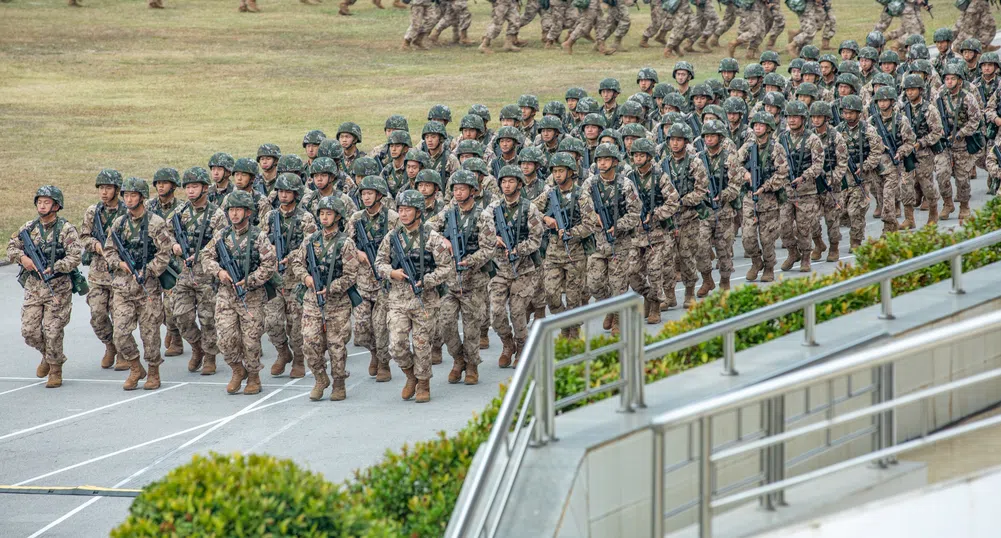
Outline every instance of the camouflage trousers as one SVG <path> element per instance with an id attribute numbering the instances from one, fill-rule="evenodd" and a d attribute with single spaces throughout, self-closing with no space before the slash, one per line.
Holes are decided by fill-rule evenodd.
<path id="1" fill-rule="evenodd" d="M 673 28 L 673 17 L 664 10 L 659 3 L 651 2 L 650 23 L 641 35 L 648 39 L 655 38 L 661 31 L 668 32 Z"/>
<path id="2" fill-rule="evenodd" d="M 389 332 L 387 322 L 387 315 L 388 293 L 384 292 L 359 291 L 363 298 L 363 302 L 354 309 L 354 319 L 355 345 L 375 352 L 380 365 L 388 366 L 390 360 L 389 343 Z"/>
<path id="3" fill-rule="evenodd" d="M 673 246 L 668 246 L 668 255 L 673 252 L 675 256 L 674 264 L 668 257 L 668 267 L 676 267 L 677 271 L 669 271 L 667 281 L 669 289 L 675 289 L 678 271 L 681 275 L 682 282 L 686 288 L 694 287 L 698 281 L 699 276 L 696 270 L 699 264 L 697 260 L 704 251 L 699 244 L 701 233 L 701 221 L 693 218 L 682 224 L 672 233 L 667 234 L 668 242 L 673 242 Z"/>
<path id="4" fill-rule="evenodd" d="M 991 43 L 996 33 L 996 26 L 989 2 L 985 0 L 971 0 L 965 11 L 960 14 L 955 26 L 955 36 L 954 43 L 960 43 L 968 38 L 977 38 L 984 47 Z"/>
<path id="5" fill-rule="evenodd" d="M 890 16 L 886 9 L 883 10 L 879 20 L 874 27 L 874 31 L 879 31 L 884 33 L 887 41 L 898 40 L 903 37 L 915 34 L 923 35 L 925 31 L 924 24 L 921 19 L 918 11 L 912 3 L 906 2 L 899 18 L 900 26 L 895 30 L 888 32 L 886 31 L 892 23 L 894 17 Z"/>
<path id="6" fill-rule="evenodd" d="M 741 43 L 746 43 L 750 49 L 757 49 L 761 44 L 766 34 L 765 21 L 765 9 L 761 4 L 756 2 L 751 8 L 739 10 L 739 15 L 738 34 L 736 40 Z"/>
<path id="7" fill-rule="evenodd" d="M 145 294 L 115 289 L 112 300 L 112 317 L 114 324 L 114 339 L 117 350 L 126 361 L 140 360 L 140 353 L 132 332 L 138 327 L 143 346 L 143 354 L 149 366 L 157 366 L 163 362 L 160 351 L 161 343 L 160 327 L 163 323 L 164 312 L 160 285 L 157 279 L 151 278 L 146 281 L 146 288 L 149 293 L 148 300 Z"/>
<path id="8" fill-rule="evenodd" d="M 833 39 L 837 31 L 837 20 L 833 9 L 829 9 L 824 11 L 822 38 L 826 40 Z"/>
<path id="9" fill-rule="evenodd" d="M 674 242 L 670 240 L 664 240 L 632 249 L 629 274 L 629 286 L 648 301 L 657 301 L 664 286 L 664 281 L 667 269 L 666 265 L 668 261 L 674 259 Z M 669 270 L 674 272 L 673 263 Z"/>
<path id="10" fill-rule="evenodd" d="M 429 313 L 434 309 L 427 310 L 407 308 L 408 303 L 395 303 L 388 305 L 387 316 L 389 339 L 389 353 L 403 371 L 412 367 L 417 380 L 429 380 L 432 376 L 431 353 L 431 340 L 434 329 L 434 320 Z"/>
<path id="11" fill-rule="evenodd" d="M 574 261 L 554 261 L 547 258 L 543 266 L 543 274 L 542 279 L 549 308 L 552 313 L 556 314 L 579 307 L 587 303 L 586 268 L 586 259 L 581 248 L 573 248 Z"/>
<path id="12" fill-rule="evenodd" d="M 50 365 L 62 365 L 67 359 L 63 351 L 64 331 L 70 320 L 72 307 L 72 291 L 68 278 L 59 278 L 65 281 L 54 285 L 55 295 L 50 294 L 44 287 L 44 298 L 41 294 L 32 291 L 30 282 L 25 291 L 25 300 L 21 310 L 21 333 L 27 345 L 39 351 L 42 355 L 44 361 Z"/>
<path id="13" fill-rule="evenodd" d="M 113 323 L 111 317 L 112 287 L 109 285 L 101 285 L 90 283 L 90 289 L 86 297 L 90 310 L 90 324 L 95 334 L 104 345 L 113 343 Z"/>
<path id="14" fill-rule="evenodd" d="M 541 32 L 543 37 L 547 36 L 552 27 L 553 21 L 551 14 L 551 9 L 542 10 L 537 0 L 526 3 L 524 13 L 521 15 L 519 27 L 522 28 L 528 25 L 538 15 L 540 16 Z"/>
<path id="15" fill-rule="evenodd" d="M 827 228 L 828 243 L 840 243 L 842 236 L 840 230 L 840 224 L 841 214 L 844 208 L 841 204 L 841 191 L 836 192 L 829 192 L 819 196 L 819 209 Z M 813 233 L 814 242 L 819 244 L 818 239 L 822 239 L 823 230 L 819 221 Z"/>
<path id="16" fill-rule="evenodd" d="M 266 318 L 265 323 L 265 329 L 272 344 L 277 348 L 282 348 L 288 345 L 296 358 L 303 355 L 303 331 L 302 324 L 303 308 L 296 299 L 295 294 L 292 288 L 286 288 L 274 298 L 268 301 L 265 307 Z M 350 339 L 350 323 L 347 328 L 348 335 Z"/>
<path id="17" fill-rule="evenodd" d="M 247 292 L 245 299 L 247 308 L 238 301 L 231 287 L 221 286 L 216 299 L 217 344 L 224 357 L 227 364 L 231 366 L 240 364 L 250 373 L 258 373 L 262 368 L 261 364 L 262 350 L 261 339 L 264 333 L 265 323 L 265 306 L 267 299 L 265 290 L 261 288 Z"/>
<path id="18" fill-rule="evenodd" d="M 475 286 L 469 290 L 464 290 L 460 293 L 449 290 L 442 299 L 439 311 L 438 326 L 449 354 L 454 358 L 461 358 L 467 363 L 477 365 L 481 362 L 479 351 L 479 340 L 481 328 L 488 321 L 484 316 L 487 299 L 487 283 L 484 279 L 481 285 Z M 461 315 L 462 325 L 462 335 L 459 334 L 459 321 Z"/>
<path id="19" fill-rule="evenodd" d="M 715 35 L 717 28 L 722 24 L 718 14 L 713 6 L 707 2 L 704 6 L 697 7 L 696 12 L 696 23 L 697 27 L 701 32 L 701 36 L 708 38 Z"/>
<path id="20" fill-rule="evenodd" d="M 666 45 L 667 48 L 675 48 L 679 46 L 683 40 L 687 38 L 694 39 L 699 35 L 695 13 L 687 2 L 682 2 L 673 16 L 673 27 Z"/>
<path id="21" fill-rule="evenodd" d="M 513 36 L 517 36 L 520 28 L 520 23 L 519 4 L 514 0 L 495 0 L 492 6 L 491 16 L 491 20 L 486 30 L 485 37 L 492 39 L 498 38 L 506 21 L 507 27 L 506 35 Z"/>
<path id="22" fill-rule="evenodd" d="M 411 4 L 410 9 L 410 24 L 405 33 L 404 39 L 411 42 L 415 41 L 427 34 L 429 26 L 433 27 L 437 20 L 434 7 L 429 4 Z"/>
<path id="23" fill-rule="evenodd" d="M 743 204 L 742 237 L 742 244 L 745 252 L 751 259 L 761 257 L 763 261 L 763 269 L 774 268 L 776 262 L 775 243 L 779 234 L 780 222 L 780 209 L 759 212 L 757 217 L 754 212 L 754 207 L 749 194 Z"/>
<path id="24" fill-rule="evenodd" d="M 630 277 L 631 261 L 635 255 L 632 249 L 623 244 L 617 247 L 615 256 L 607 256 L 603 254 L 594 254 L 589 257 L 587 263 L 587 285 L 590 295 L 600 300 L 621 295 L 627 291 Z"/>
<path id="25" fill-rule="evenodd" d="M 631 21 L 629 11 L 629 6 L 624 1 L 620 0 L 614 6 L 610 6 L 607 11 L 606 17 L 599 22 L 596 39 L 605 40 L 613 36 L 617 38 L 623 38 L 627 33 L 631 25 Z"/>
<path id="26" fill-rule="evenodd" d="M 728 31 L 732 27 L 736 20 L 737 14 L 737 8 L 732 2 L 731 4 L 726 5 L 722 19 L 715 29 L 714 34 L 716 37 L 720 37 Z"/>
<path id="27" fill-rule="evenodd" d="M 443 15 L 436 25 L 434 31 L 440 33 L 452 26 L 454 35 L 461 31 L 468 30 L 471 24 L 472 16 L 468 6 L 468 0 L 453 0 L 446 5 Z"/>
<path id="28" fill-rule="evenodd" d="M 777 0 L 769 2 L 763 13 L 764 31 L 762 34 L 762 38 L 766 35 L 770 34 L 776 36 L 781 36 L 786 26 L 786 21 L 779 2 Z"/>
<path id="29" fill-rule="evenodd" d="M 969 202 L 971 194 L 970 177 L 975 165 L 976 156 L 969 154 L 965 148 L 965 144 L 960 144 L 959 147 L 948 148 L 936 157 L 936 175 L 943 200 L 953 198 L 950 177 L 955 179 L 955 201 L 959 203 Z"/>
<path id="30" fill-rule="evenodd" d="M 725 211 L 721 208 L 718 217 L 714 216 L 701 222 L 700 229 L 700 238 L 698 243 L 702 251 L 697 259 L 697 270 L 701 273 L 706 273 L 712 271 L 712 265 L 710 253 L 710 248 L 714 251 L 717 260 L 717 264 L 721 277 L 728 277 L 734 272 L 733 261 L 733 249 L 735 241 L 735 228 L 732 210 Z"/>
<path id="31" fill-rule="evenodd" d="M 168 335 L 180 337 L 179 327 L 173 314 L 173 296 L 172 291 L 163 291 L 163 301 L 164 323 Z"/>
<path id="32" fill-rule="evenodd" d="M 173 314 L 183 337 L 191 346 L 199 342 L 205 354 L 212 356 L 217 355 L 219 351 L 217 344 L 215 314 L 215 291 L 209 283 L 199 284 L 189 279 L 181 278 L 171 291 L 173 298 Z"/>
<path id="33" fill-rule="evenodd" d="M 576 24 L 569 38 L 570 42 L 574 42 L 591 32 L 592 28 L 599 25 L 602 15 L 601 4 L 601 0 L 590 0 L 587 10 L 581 11 Z M 569 9 L 577 9 L 572 7 Z"/>
<path id="34" fill-rule="evenodd" d="M 302 348 L 306 363 L 315 376 L 320 372 L 326 372 L 327 353 L 329 354 L 331 378 L 344 380 L 347 376 L 346 367 L 347 352 L 346 345 L 350 338 L 352 305 L 346 295 L 342 294 L 338 297 L 333 295 L 328 299 L 323 313 L 326 318 L 326 327 L 324 331 L 323 317 L 314 300 L 305 299 L 302 309 L 301 334 L 304 344 Z M 294 298 L 288 302 L 297 303 Z"/>
<path id="35" fill-rule="evenodd" d="M 805 195 L 799 196 L 792 194 L 787 202 L 780 207 L 780 235 L 784 246 L 791 250 L 796 249 L 800 254 L 812 251 L 811 242 L 815 229 L 819 224 L 820 213 L 817 195 Z"/>
<path id="36" fill-rule="evenodd" d="M 870 179 L 874 174 L 867 174 L 863 177 L 864 183 L 859 186 L 852 185 L 842 192 L 843 198 L 843 202 L 849 221 L 849 232 L 850 242 L 852 245 L 861 244 L 865 238 L 866 216 L 871 204 L 871 201 L 868 195 L 868 190 Z"/>
<path id="37" fill-rule="evenodd" d="M 903 171 L 902 165 L 896 166 L 892 164 L 888 155 L 884 154 L 882 158 L 882 170 L 874 179 L 871 183 L 872 190 L 875 194 L 878 206 L 881 208 L 881 219 L 885 222 L 896 221 L 897 215 L 897 194 L 900 188 L 901 180 L 901 175 Z"/>
<path id="38" fill-rule="evenodd" d="M 917 153 L 917 166 L 912 172 L 906 173 L 911 177 L 908 182 L 913 188 L 901 188 L 901 201 L 905 206 L 912 207 L 918 205 L 917 198 L 917 193 L 920 192 L 922 197 L 928 200 L 929 204 L 937 204 L 938 199 L 937 190 L 933 180 L 933 175 L 935 168 L 935 160 L 931 151 L 923 150 Z"/>
<path id="39" fill-rule="evenodd" d="M 490 307 L 492 316 L 491 325 L 501 338 L 513 337 L 519 348 L 527 338 L 527 325 L 528 311 L 538 287 L 539 271 L 533 271 L 525 274 L 520 274 L 517 279 L 509 279 L 499 275 L 491 279 L 488 288 Z"/>
<path id="40" fill-rule="evenodd" d="M 572 31 L 578 21 L 579 11 L 569 2 L 557 0 L 551 3 L 549 11 L 551 20 L 550 26 L 546 36 L 551 41 L 558 41 L 560 36 L 564 30 Z"/>
<path id="41" fill-rule="evenodd" d="M 823 26 L 826 17 L 826 13 L 821 3 L 812 1 L 807 1 L 804 13 L 799 16 L 800 32 L 793 40 L 797 47 L 801 48 L 807 44 L 811 43 L 818 32 Z"/>

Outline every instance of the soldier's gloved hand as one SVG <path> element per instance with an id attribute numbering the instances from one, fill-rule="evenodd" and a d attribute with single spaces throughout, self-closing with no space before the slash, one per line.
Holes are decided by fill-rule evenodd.
<path id="1" fill-rule="evenodd" d="M 25 270 L 30 272 L 31 271 L 37 271 L 33 263 L 30 258 L 26 255 L 22 255 L 20 259 L 20 263 Z"/>

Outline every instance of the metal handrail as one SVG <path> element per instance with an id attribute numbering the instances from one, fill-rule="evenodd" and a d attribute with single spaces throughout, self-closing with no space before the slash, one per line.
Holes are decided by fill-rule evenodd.
<path id="1" fill-rule="evenodd" d="M 688 427 L 690 437 L 698 429 L 696 456 L 689 461 L 698 464 L 699 496 L 689 508 L 698 508 L 699 537 L 711 537 L 713 509 L 775 494 L 782 495 L 786 488 L 869 462 L 892 460 L 895 455 L 922 445 L 954 437 L 996 424 L 1001 417 L 987 419 L 955 429 L 929 435 L 928 416 L 924 416 L 924 434 L 918 439 L 898 444 L 893 439 L 892 413 L 899 407 L 927 401 L 939 395 L 996 379 L 1001 375 L 1001 368 L 973 375 L 967 378 L 919 390 L 899 398 L 893 398 L 892 369 L 895 361 L 911 357 L 914 353 L 994 333 L 1001 327 L 1001 311 L 934 329 L 879 347 L 793 373 L 659 415 L 652 421 L 654 472 L 652 499 L 652 536 L 664 536 L 665 432 Z M 785 396 L 834 379 L 847 378 L 862 371 L 888 372 L 890 381 L 882 384 L 881 397 L 870 406 L 789 431 L 783 431 L 781 426 L 769 435 L 734 448 L 714 449 L 711 435 L 713 418 L 758 404 L 781 404 Z M 878 426 L 877 444 L 872 452 L 825 466 L 792 478 L 784 477 L 784 460 L 764 457 L 765 474 L 773 479 L 755 488 L 724 495 L 715 490 L 713 468 L 721 460 L 757 451 L 764 452 L 789 442 L 794 438 L 832 428 L 865 417 L 876 417 Z M 768 466 L 780 466 L 770 472 Z M 886 423 L 878 421 L 888 416 Z"/>
<path id="2" fill-rule="evenodd" d="M 881 301 L 881 319 L 893 319 L 891 279 L 946 261 L 951 262 L 952 282 L 952 293 L 964 294 L 962 283 L 962 256 L 985 247 L 1001 243 L 1001 231 L 995 231 L 972 239 L 889 266 L 786 300 L 652 344 L 645 349 L 646 360 L 652 360 L 705 342 L 719 337 L 723 337 L 723 375 L 736 375 L 735 360 L 736 332 L 782 316 L 800 311 L 804 311 L 804 346 L 816 346 L 816 304 L 836 298 L 866 287 L 879 284 Z"/>

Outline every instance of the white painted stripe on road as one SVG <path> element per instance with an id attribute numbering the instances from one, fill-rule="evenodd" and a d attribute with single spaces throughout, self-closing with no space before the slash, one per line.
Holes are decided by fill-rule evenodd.
<path id="1" fill-rule="evenodd" d="M 299 416 L 294 420 L 287 423 L 281 428 L 263 439 L 244 451 L 246 453 L 251 453 L 260 448 L 260 447 L 276 438 L 307 418 L 320 411 L 321 407 L 314 407 L 312 410 Z"/>
<path id="2" fill-rule="evenodd" d="M 227 386 L 228 382 L 189 381 L 182 382 L 180 381 L 162 381 L 162 385 L 168 385 L 185 384 L 195 386 Z M 120 379 L 73 378 L 63 378 L 64 382 L 101 383 L 121 383 Z M 0 381 L 29 381 L 37 378 L 23 377 L 0 377 Z M 262 387 L 285 387 L 284 383 L 262 383 Z M 308 389 L 308 387 L 287 387 L 290 388 L 297 388 Z M 44 381 L 35 384 L 45 383 Z M 1 395 L 6 393 L 0 393 Z"/>
<path id="3" fill-rule="evenodd" d="M 16 392 L 22 390 L 32 387 L 40 385 L 47 381 L 39 381 L 34 383 L 5 391 L 4 392 L 0 392 L 0 396 L 10 393 Z"/>
<path id="4" fill-rule="evenodd" d="M 35 538 L 39 536 L 58 525 L 67 519 L 91 505 L 100 500 L 103 497 L 94 497 L 73 510 L 62 516 L 29 536 L 28 538 Z"/>
<path id="5" fill-rule="evenodd" d="M 9 433 L 0 437 L 0 441 L 43 428 L 57 424 L 114 407 L 140 399 L 164 393 L 183 386 L 188 383 L 180 383 L 180 384 L 164 388 L 120 401 L 109 404 L 62 418 L 24 429 Z"/>

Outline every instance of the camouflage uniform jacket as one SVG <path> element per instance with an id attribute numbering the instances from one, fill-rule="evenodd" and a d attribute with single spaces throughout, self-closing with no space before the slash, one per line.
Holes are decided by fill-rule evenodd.
<path id="1" fill-rule="evenodd" d="M 555 190 L 568 219 L 570 226 L 564 233 L 564 237 L 568 237 L 571 251 L 584 240 L 592 236 L 601 229 L 600 223 L 589 194 L 571 180 L 569 184 L 571 189 L 565 191 L 556 186 L 553 182 L 548 182 L 544 191 L 532 201 L 535 206 L 544 216 L 551 216 L 549 193 Z M 545 227 L 545 232 L 550 234 L 549 247 L 546 258 L 557 263 L 565 263 L 569 261 L 564 248 L 559 248 L 561 240 L 557 229 Z"/>
<path id="2" fill-rule="evenodd" d="M 634 186 L 624 175 L 618 173 L 611 179 L 605 179 L 599 175 L 592 176 L 585 181 L 582 189 L 590 196 L 592 183 L 597 183 L 603 202 L 612 214 L 615 229 L 614 239 L 622 244 L 631 246 L 634 232 L 640 224 L 640 217 L 642 210 L 642 203 Z M 612 249 L 605 235 L 606 223 L 600 223 L 599 233 L 594 234 L 597 240 L 597 254 L 603 257 L 612 257 Z"/>
<path id="3" fill-rule="evenodd" d="M 635 186 L 644 205 L 653 206 L 647 215 L 648 223 L 640 223 L 641 232 L 635 235 L 634 246 L 643 247 L 662 242 L 666 239 L 666 233 L 674 227 L 673 217 L 681 207 L 680 197 L 676 188 L 657 163 L 651 163 L 645 173 L 635 168 L 628 176 Z"/>
<path id="4" fill-rule="evenodd" d="M 66 220 L 58 217 L 50 224 L 44 225 L 37 219 L 25 223 L 18 231 L 12 235 L 7 248 L 7 257 L 12 263 L 20 264 L 21 257 L 25 255 L 24 246 L 19 237 L 21 231 L 28 230 L 30 235 L 36 246 L 41 246 L 43 242 L 55 240 L 56 232 L 58 232 L 58 240 L 64 251 L 63 257 L 54 261 L 51 266 L 53 271 L 61 275 L 53 279 L 49 283 L 57 295 L 69 295 L 72 290 L 71 280 L 67 275 L 80 264 L 83 252 L 83 244 L 75 227 Z M 40 278 L 29 276 L 25 283 L 24 306 L 35 306 L 49 302 L 51 294 Z M 47 263 L 54 258 L 52 250 L 42 249 Z M 44 238 L 41 231 L 44 230 Z"/>
<path id="5" fill-rule="evenodd" d="M 97 254 L 98 239 L 93 235 L 95 230 L 95 216 L 99 211 L 104 237 L 107 237 L 113 221 L 125 213 L 125 205 L 120 199 L 116 208 L 108 208 L 102 203 L 92 205 L 85 211 L 80 229 L 80 238 L 84 251 L 84 257 L 89 259 L 89 266 L 88 281 L 92 284 L 110 286 L 112 282 L 112 276 L 107 262 L 104 256 Z"/>
<path id="6" fill-rule="evenodd" d="M 113 223 L 104 250 L 109 267 L 114 269 L 112 286 L 116 289 L 116 293 L 123 291 L 132 297 L 142 294 L 142 290 L 130 271 L 122 269 L 118 263 L 122 261 L 121 254 L 115 246 L 112 233 L 117 233 L 124 244 L 143 242 L 147 252 L 155 248 L 155 253 L 151 259 L 145 260 L 135 257 L 136 269 L 145 280 L 143 287 L 147 290 L 159 290 L 158 278 L 167 268 L 171 255 L 171 251 L 174 241 L 168 230 L 164 218 L 145 210 L 142 217 L 136 218 L 128 213 L 117 218 Z"/>
<path id="7" fill-rule="evenodd" d="M 202 250 L 211 240 L 215 233 L 227 226 L 228 222 L 226 215 L 219 207 L 206 201 L 205 207 L 199 208 L 194 207 L 191 202 L 184 204 L 168 215 L 167 229 L 173 243 L 177 243 L 176 234 L 170 221 L 176 213 L 186 233 L 189 244 L 189 252 L 184 254 L 184 258 L 193 258 L 191 268 L 199 285 L 208 284 L 214 279 L 213 275 L 204 271 L 201 261 Z"/>
<path id="8" fill-rule="evenodd" d="M 496 226 L 496 208 L 500 208 L 506 223 L 511 228 L 514 239 L 514 250 L 518 256 L 515 267 L 519 275 L 527 274 L 536 270 L 530 255 L 540 250 L 543 230 L 542 215 L 532 202 L 528 199 L 519 195 L 518 200 L 509 203 L 504 197 L 500 197 L 485 209 L 495 220 Z M 514 276 L 506 248 L 499 246 L 496 251 L 496 261 L 498 268 L 497 275 L 512 281 Z"/>
<path id="9" fill-rule="evenodd" d="M 824 155 L 824 147 L 820 139 L 809 129 L 803 128 L 797 133 L 789 131 L 783 134 L 781 140 L 787 144 L 789 152 L 786 156 L 789 162 L 790 196 L 794 198 L 798 196 L 817 195 L 818 191 L 816 180 L 823 175 Z M 810 160 L 808 167 L 805 163 L 808 156 Z"/>
<path id="10" fill-rule="evenodd" d="M 221 270 L 216 250 L 216 243 L 223 242 L 237 266 L 245 272 L 244 285 L 248 293 L 257 292 L 264 293 L 262 288 L 272 277 L 277 270 L 277 260 L 274 247 L 260 229 L 254 226 L 247 226 L 238 232 L 232 225 L 217 231 L 211 242 L 203 249 L 201 257 L 204 271 L 216 278 Z M 232 285 L 219 287 L 219 292 L 231 301 L 237 298 Z M 254 257 L 258 260 L 255 269 L 253 261 Z"/>
<path id="11" fill-rule="evenodd" d="M 269 211 L 261 221 L 261 230 L 270 240 L 272 233 L 272 225 L 276 215 L 278 216 L 281 233 L 284 237 L 287 250 L 285 254 L 286 260 L 278 259 L 280 269 L 283 264 L 287 267 L 283 275 L 282 284 L 283 289 L 289 290 L 301 281 L 296 273 L 286 270 L 292 265 L 292 255 L 301 247 L 303 240 L 317 231 L 317 223 L 312 213 L 308 212 L 297 205 L 292 211 L 286 212 L 280 207 Z"/>
<path id="12" fill-rule="evenodd" d="M 399 218 L 397 213 L 383 204 L 374 215 L 370 215 L 367 210 L 356 211 L 350 218 L 346 230 L 353 240 L 353 244 L 358 248 L 356 222 L 361 222 L 365 229 L 368 240 L 379 239 L 380 243 L 376 245 L 376 253 L 381 247 L 382 240 L 389 231 L 399 228 Z M 359 290 L 367 292 L 377 292 L 381 287 L 381 283 L 377 281 L 371 267 L 375 266 L 375 260 L 363 260 L 359 259 L 360 268 L 357 274 L 356 282 Z"/>
<path id="13" fill-rule="evenodd" d="M 465 268 L 462 273 L 463 278 L 461 290 L 466 291 L 485 288 L 489 278 L 484 270 L 486 265 L 492 261 L 495 255 L 497 235 L 493 216 L 491 212 L 474 203 L 468 211 L 464 211 L 454 202 L 447 206 L 433 219 L 435 228 L 447 242 L 444 232 L 447 214 L 451 212 L 457 212 L 456 226 L 458 230 L 465 238 L 467 245 L 474 244 L 478 247 L 475 252 L 469 253 L 462 259 Z M 449 276 L 448 287 L 454 291 L 459 291 L 458 278 L 458 271 L 453 271 Z"/>
<path id="14" fill-rule="evenodd" d="M 450 281 L 454 271 L 444 238 L 433 230 L 422 224 L 409 231 L 401 225 L 390 231 L 380 245 L 376 260 L 376 267 L 383 280 L 389 283 L 389 300 L 391 305 L 406 305 L 407 310 L 414 310 L 422 308 L 409 283 L 405 280 L 393 280 L 390 275 L 394 269 L 392 262 L 396 256 L 391 256 L 390 239 L 391 234 L 396 234 L 406 255 L 417 255 L 428 261 L 428 255 L 434 263 L 434 269 L 429 271 L 430 265 L 424 264 L 425 273 L 418 283 L 425 308 L 437 308 L 440 298 L 437 287 Z M 419 264 L 415 263 L 416 270 L 421 271 Z"/>
<path id="15" fill-rule="evenodd" d="M 784 152 L 777 142 L 774 136 L 770 135 L 764 144 L 759 144 L 753 136 L 746 141 L 743 147 L 738 150 L 736 158 L 731 160 L 730 173 L 731 181 L 737 178 L 745 178 L 745 174 L 749 172 L 748 167 L 749 153 L 752 144 L 757 145 L 758 151 L 758 166 L 762 174 L 762 183 L 759 188 L 764 189 L 757 202 L 757 211 L 771 211 L 779 209 L 778 192 L 788 186 L 789 169 L 787 160 Z M 744 179 L 738 180 L 744 183 Z M 750 192 L 747 198 L 751 198 Z"/>
<path id="16" fill-rule="evenodd" d="M 687 225 L 699 219 L 697 209 L 704 204 L 708 191 L 708 172 L 701 159 L 690 152 L 686 152 L 684 156 L 680 159 L 672 155 L 665 159 L 661 167 L 670 182 L 678 189 L 679 184 L 691 182 L 692 186 L 689 190 L 684 188 L 678 191 L 680 198 L 680 208 L 675 215 L 674 222 L 676 226 Z M 686 190 L 685 195 L 680 194 Z"/>
<path id="17" fill-rule="evenodd" d="M 360 266 L 354 243 L 349 235 L 340 230 L 332 233 L 326 230 L 320 231 L 313 230 L 302 242 L 290 257 L 291 280 L 305 283 L 307 275 L 311 277 L 308 264 L 307 249 L 312 248 L 318 264 L 325 264 L 328 268 L 340 264 L 340 275 L 336 277 L 334 271 L 327 270 L 326 276 L 329 282 L 313 282 L 317 289 L 326 291 L 326 300 L 330 306 L 347 306 L 350 310 L 350 304 L 346 292 L 350 287 L 355 285 Z M 318 312 L 319 308 L 316 302 L 316 293 L 312 290 L 308 290 L 303 299 L 306 312 Z"/>

